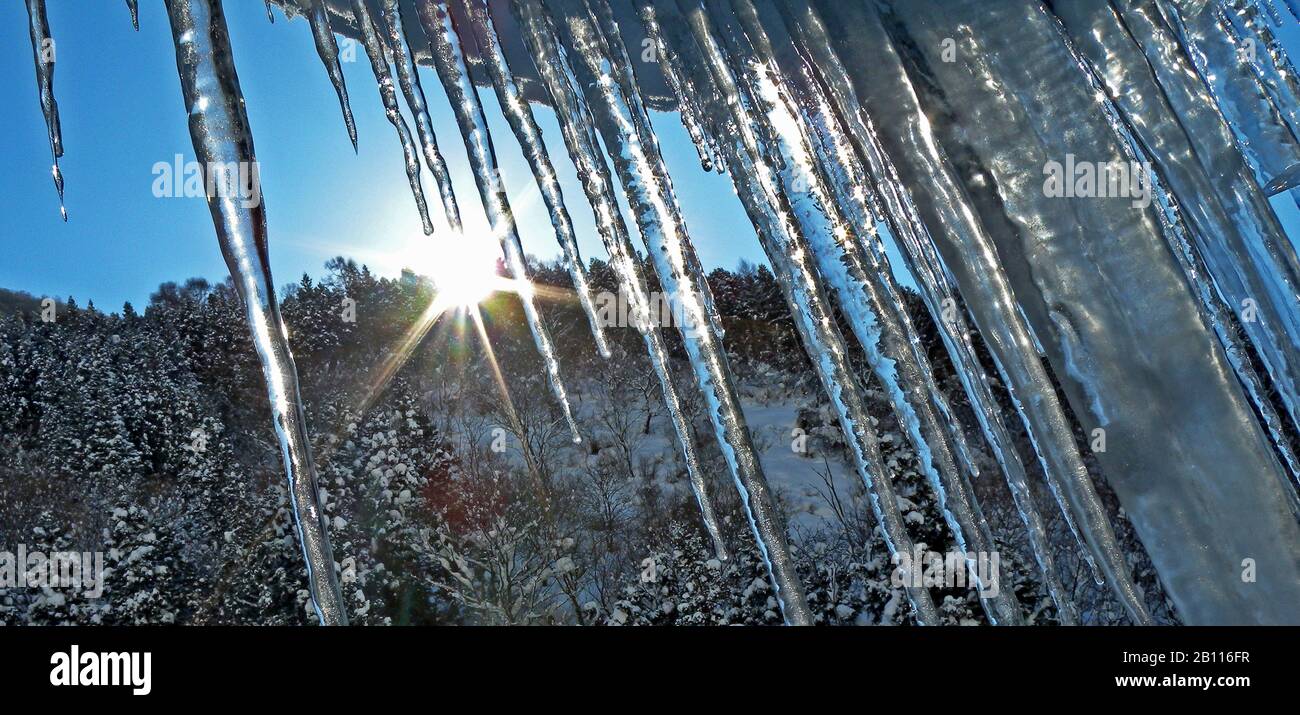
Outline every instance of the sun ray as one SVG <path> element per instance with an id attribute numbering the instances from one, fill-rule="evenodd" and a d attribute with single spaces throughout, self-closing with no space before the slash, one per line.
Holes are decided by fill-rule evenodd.
<path id="1" fill-rule="evenodd" d="M 521 451 L 527 467 L 545 507 L 549 505 L 549 493 L 546 483 L 527 443 L 527 433 L 519 416 L 498 363 L 478 307 L 474 305 L 468 312 L 474 324 L 498 389 L 500 393 L 507 416 L 521 443 Z"/>

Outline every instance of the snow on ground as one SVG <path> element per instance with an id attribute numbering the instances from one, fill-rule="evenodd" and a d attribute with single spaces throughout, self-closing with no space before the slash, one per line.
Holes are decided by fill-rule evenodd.
<path id="1" fill-rule="evenodd" d="M 847 502 L 859 487 L 856 471 L 836 454 L 820 454 L 815 436 L 807 435 L 801 445 L 796 432 L 798 411 L 808 403 L 801 395 L 778 388 L 741 384 L 741 404 L 769 484 L 785 499 L 791 510 L 791 527 L 817 528 L 826 520 L 834 520 L 834 513 L 823 494 L 828 493 L 827 485 L 819 472 L 829 471 L 841 499 Z M 661 406 L 656 405 L 656 413 L 651 422 L 650 434 L 636 436 L 635 460 L 659 458 L 679 471 L 681 467 L 679 445 L 671 424 Z M 612 440 L 598 428 L 590 416 L 609 406 L 600 402 L 606 397 L 600 391 L 571 386 L 574 411 L 585 431 L 584 439 L 612 448 Z M 580 469 L 585 460 L 594 459 L 585 440 L 581 446 L 561 448 L 563 459 L 572 469 Z M 684 475 L 670 483 L 667 478 L 673 469 L 659 468 L 658 480 L 665 489 L 690 490 Z M 715 491 L 735 489 L 732 476 L 726 472 L 710 475 L 711 486 Z M 633 414 L 633 424 L 643 420 L 644 410 L 625 404 L 624 409 Z M 508 457 L 522 469 L 523 461 L 512 449 Z M 700 440 L 712 439 L 712 430 L 700 429 Z M 480 444 L 492 441 L 489 435 L 479 437 Z"/>
<path id="2" fill-rule="evenodd" d="M 778 399 L 765 403 L 742 399 L 742 408 L 760 452 L 760 459 L 770 484 L 776 489 L 784 492 L 793 511 L 792 525 L 811 526 L 819 525 L 822 519 L 833 519 L 834 515 L 827 502 L 819 493 L 827 492 L 827 486 L 816 471 L 829 469 L 839 494 L 847 501 L 857 475 L 850 465 L 830 454 L 825 461 L 815 451 L 812 438 L 807 439 L 807 453 L 799 453 L 794 447 L 796 437 L 792 432 L 795 428 L 799 404 L 795 400 Z"/>

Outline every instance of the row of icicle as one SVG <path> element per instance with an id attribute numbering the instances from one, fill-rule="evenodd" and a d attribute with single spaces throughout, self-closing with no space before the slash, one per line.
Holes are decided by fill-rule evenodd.
<path id="1" fill-rule="evenodd" d="M 891 20 L 869 4 L 851 8 L 801 0 L 634 0 L 703 169 L 727 172 L 781 285 L 798 332 L 833 407 L 891 553 L 913 550 L 846 339 L 834 316 L 841 314 L 893 407 L 960 550 L 974 554 L 998 550 L 971 484 L 981 476 L 975 451 L 941 389 L 884 251 L 887 238 L 897 247 L 939 329 L 991 453 L 1006 480 L 1061 623 L 1077 623 L 1081 615 L 1058 575 L 1043 516 L 1034 504 L 1026 468 L 992 390 L 995 379 L 1008 387 L 1052 493 L 1098 583 L 1107 582 L 1136 624 L 1152 622 L 1072 433 L 1072 424 L 1040 359 L 1041 345 L 1017 304 L 995 249 L 967 215 L 945 218 L 945 235 L 978 265 L 956 267 L 945 261 L 858 91 L 856 78 L 828 32 L 827 12 L 886 36 Z M 542 90 L 555 111 L 564 143 L 660 384 L 702 514 L 720 559 L 727 557 L 689 421 L 681 407 L 662 331 L 649 320 L 649 289 L 614 188 L 621 186 L 662 286 L 686 325 L 679 330 L 720 447 L 763 555 L 786 623 L 813 623 L 775 501 L 744 418 L 722 344 L 722 326 L 687 229 L 621 31 L 607 0 L 509 0 Z M 1158 164 L 1161 221 L 1183 268 L 1290 476 L 1300 480 L 1300 465 L 1285 434 L 1300 421 L 1300 312 L 1294 303 L 1300 267 L 1258 201 L 1246 212 L 1223 204 L 1204 175 L 1170 160 L 1177 150 L 1208 152 L 1143 119 L 1141 100 L 1095 69 L 1084 27 L 1086 8 L 1066 6 L 1040 12 L 1103 99 L 1103 110 L 1130 157 Z M 600 355 L 609 356 L 557 175 L 531 109 L 505 56 L 487 0 L 460 0 L 463 12 L 454 15 L 444 0 L 416 0 L 416 18 L 404 17 L 399 0 L 350 0 L 351 13 L 374 74 L 386 116 L 399 135 L 407 178 L 426 234 L 434 232 L 420 178 L 421 157 L 435 179 L 448 225 L 461 241 L 461 215 L 433 128 L 416 63 L 417 50 L 427 45 L 468 154 L 481 203 L 513 279 L 527 286 L 526 260 L 467 57 L 478 57 L 538 186 Z M 1151 11 L 1174 23 L 1203 82 L 1186 90 L 1208 94 L 1225 119 L 1219 144 L 1242 150 L 1255 182 L 1276 194 L 1300 182 L 1300 81 L 1272 31 L 1282 13 L 1268 1 L 1225 0 L 1211 12 L 1182 12 L 1179 3 L 1158 1 L 1115 10 L 1132 33 Z M 317 612 L 323 623 L 346 624 L 305 430 L 295 371 L 269 271 L 264 209 L 210 197 L 220 246 L 242 296 L 264 370 Z M 220 0 L 166 0 L 193 142 L 201 163 L 256 160 Z M 61 140 L 44 0 L 27 0 L 39 88 L 62 207 Z M 354 150 L 358 140 L 326 0 L 301 0 L 320 57 L 335 88 Z M 579 441 L 551 338 L 526 288 L 519 297 L 555 396 Z M 979 589 L 985 612 L 994 624 L 1025 622 L 1012 589 Z M 966 307 L 979 308 L 982 332 L 996 335 L 994 376 L 977 357 Z M 1240 78 L 1213 70 L 1244 36 L 1260 43 Z M 907 588 L 918 623 L 939 623 L 939 613 L 926 588 Z M 1248 79 L 1272 114 L 1262 119 L 1229 100 Z M 1256 296 L 1264 321 L 1235 321 L 1232 306 Z M 415 124 L 414 136 L 397 103 L 399 91 Z M 1284 416 L 1266 396 L 1277 389 Z M 127 3 L 138 30 L 136 1 Z"/>

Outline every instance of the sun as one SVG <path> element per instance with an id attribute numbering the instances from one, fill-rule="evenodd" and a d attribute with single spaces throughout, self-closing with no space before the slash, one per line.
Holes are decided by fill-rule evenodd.
<path id="1" fill-rule="evenodd" d="M 502 286 L 503 280 L 497 273 L 497 266 L 502 254 L 498 243 L 482 238 L 460 235 L 452 237 L 433 240 L 423 267 L 433 282 L 439 303 L 456 307 L 473 307 Z"/>

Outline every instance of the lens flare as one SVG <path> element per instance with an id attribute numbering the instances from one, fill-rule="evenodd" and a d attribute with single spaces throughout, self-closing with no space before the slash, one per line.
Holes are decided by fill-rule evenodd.
<path id="1" fill-rule="evenodd" d="M 435 287 L 438 302 L 455 307 L 473 307 L 502 287 L 503 280 L 497 273 L 498 262 L 503 256 L 495 241 L 459 235 L 455 237 L 434 241 L 425 263 L 425 268 Z"/>

